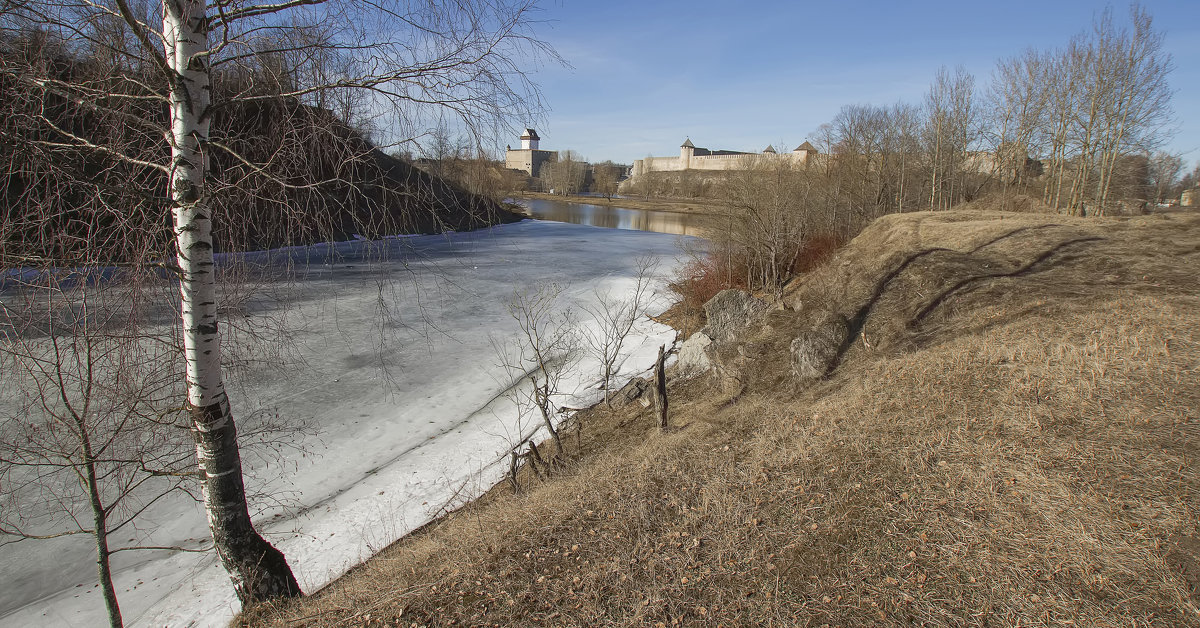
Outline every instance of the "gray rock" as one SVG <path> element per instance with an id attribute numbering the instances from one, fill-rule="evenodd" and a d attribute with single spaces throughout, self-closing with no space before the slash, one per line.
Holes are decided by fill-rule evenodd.
<path id="1" fill-rule="evenodd" d="M 747 381 L 747 368 L 751 361 L 743 344 L 727 343 L 709 348 L 708 355 L 712 362 L 712 370 L 713 380 L 724 392 L 738 395 L 745 390 Z"/>
<path id="2" fill-rule="evenodd" d="M 707 326 L 702 330 L 713 342 L 729 342 L 740 331 L 746 328 L 768 310 L 768 304 L 744 291 L 732 289 L 727 289 L 718 293 L 703 306 L 706 314 Z"/>
<path id="3" fill-rule="evenodd" d="M 691 377 L 709 370 L 712 364 L 707 352 L 708 348 L 712 345 L 712 339 L 702 331 L 693 334 L 680 345 L 677 354 L 677 359 L 675 367 L 677 376 L 685 378 Z"/>
<path id="4" fill-rule="evenodd" d="M 650 384 L 646 379 L 635 377 L 618 391 L 612 394 L 610 402 L 613 407 L 621 407 L 633 402 L 644 397 L 646 392 L 650 388 Z"/>
<path id="5" fill-rule="evenodd" d="M 793 374 L 801 380 L 809 380 L 821 378 L 833 367 L 839 350 L 849 334 L 848 321 L 841 315 L 826 311 L 816 315 L 809 330 L 801 333 L 793 340 L 790 346 Z"/>

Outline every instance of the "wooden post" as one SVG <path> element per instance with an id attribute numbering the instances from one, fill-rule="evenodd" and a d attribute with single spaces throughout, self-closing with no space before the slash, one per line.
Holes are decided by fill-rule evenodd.
<path id="1" fill-rule="evenodd" d="M 529 454 L 532 456 L 529 464 L 535 475 L 539 480 L 543 479 L 543 470 L 549 475 L 549 466 L 542 457 L 536 444 L 531 439 L 529 442 Z"/>
<path id="2" fill-rule="evenodd" d="M 515 448 L 511 452 L 510 463 L 508 473 L 508 480 L 513 490 L 514 495 L 520 493 L 520 486 L 517 478 L 521 456 Z"/>
<path id="3" fill-rule="evenodd" d="M 660 345 L 654 371 L 655 391 L 655 397 L 658 415 L 658 425 L 661 431 L 666 431 L 668 428 L 668 402 L 666 390 L 665 367 L 665 345 Z"/>

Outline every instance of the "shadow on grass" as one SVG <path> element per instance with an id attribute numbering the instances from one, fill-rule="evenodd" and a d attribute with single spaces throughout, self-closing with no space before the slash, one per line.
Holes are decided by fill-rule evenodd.
<path id="1" fill-rule="evenodd" d="M 828 376 L 836 370 L 855 341 L 862 333 L 865 325 L 878 304 L 889 291 L 902 273 L 918 262 L 937 254 L 972 256 L 984 249 L 1024 233 L 1059 226 L 1054 224 L 1021 227 L 1007 232 L 980 244 L 966 251 L 937 247 L 921 250 L 906 257 L 877 282 L 870 297 L 847 321 L 848 331 L 824 375 Z M 934 310 L 951 298 L 969 291 L 984 281 L 1005 278 L 1019 277 L 1051 269 L 1061 258 L 1056 257 L 1065 249 L 1078 244 L 1105 240 L 1099 237 L 1089 236 L 1070 239 L 1060 242 L 1038 255 L 1034 259 L 1012 271 L 980 274 L 967 277 L 956 282 L 929 301 L 911 320 L 905 322 L 905 326 L 910 328 L 919 324 Z"/>

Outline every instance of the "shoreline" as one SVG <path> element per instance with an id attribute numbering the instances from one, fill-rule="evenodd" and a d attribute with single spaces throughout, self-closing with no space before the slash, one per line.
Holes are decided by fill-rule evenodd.
<path id="1" fill-rule="evenodd" d="M 604 197 L 573 195 L 560 195 L 541 192 L 518 192 L 511 195 L 512 200 L 543 200 L 602 206 L 618 206 L 624 209 L 646 210 L 679 213 L 691 215 L 720 215 L 725 205 L 721 202 L 702 199 L 644 198 L 621 197 L 611 199 Z"/>

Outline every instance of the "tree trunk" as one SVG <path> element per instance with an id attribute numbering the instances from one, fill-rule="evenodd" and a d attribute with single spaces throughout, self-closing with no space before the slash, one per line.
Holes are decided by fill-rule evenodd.
<path id="1" fill-rule="evenodd" d="M 94 455 L 86 426 L 82 420 L 76 420 L 83 452 L 86 477 L 85 481 L 93 517 L 93 534 L 97 548 L 97 564 L 98 576 L 107 610 L 111 628 L 122 628 L 123 622 L 112 578 L 110 562 L 111 552 L 108 545 L 107 512 L 101 499 Z"/>
<path id="2" fill-rule="evenodd" d="M 535 388 L 535 400 L 538 406 L 539 411 L 543 419 L 544 425 L 551 435 L 556 447 L 556 456 L 565 453 L 559 432 L 554 424 L 553 415 L 553 408 L 549 386 L 549 375 L 547 374 L 547 380 L 543 385 L 539 385 L 535 377 L 531 376 L 532 383 Z"/>
<path id="3" fill-rule="evenodd" d="M 515 448 L 510 453 L 510 463 L 507 477 L 514 494 L 520 494 L 520 485 L 518 481 L 519 464 L 521 456 Z"/>
<path id="4" fill-rule="evenodd" d="M 669 428 L 668 419 L 668 402 L 666 389 L 665 368 L 665 357 L 664 346 L 660 345 L 654 371 L 655 389 L 655 395 L 658 425 L 661 431 L 665 431 Z"/>
<path id="5" fill-rule="evenodd" d="M 188 400 L 202 481 L 203 498 L 214 545 L 242 603 L 300 594 L 300 589 L 282 554 L 258 535 L 251 522 L 246 501 L 235 426 L 222 381 L 210 210 L 204 189 L 208 161 L 202 148 L 209 136 L 211 91 L 208 60 L 208 36 L 204 2 L 197 0 L 172 0 L 164 2 L 164 34 L 166 58 L 173 75 L 169 96 L 171 120 L 171 158 L 168 190 L 173 209 L 181 292 L 181 306 Z"/>
<path id="6" fill-rule="evenodd" d="M 300 596 L 300 589 L 282 553 L 262 538 L 253 527 L 246 501 L 235 427 L 226 399 L 205 407 L 191 406 L 198 457 L 204 476 L 202 485 L 204 500 L 215 548 L 225 568 L 229 572 L 239 599 L 243 604 L 283 597 Z"/>
<path id="7" fill-rule="evenodd" d="M 540 480 L 544 479 L 542 468 L 549 474 L 549 467 L 541 455 L 536 443 L 531 440 L 529 443 L 530 467 L 536 477 Z"/>

